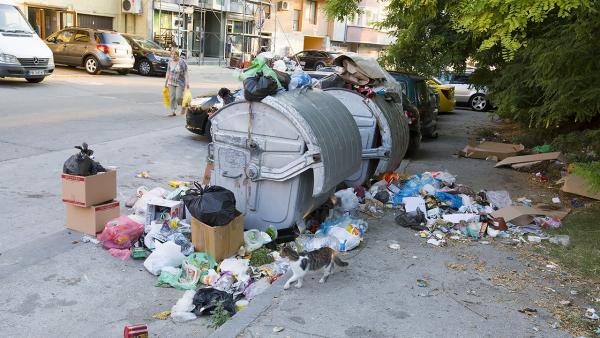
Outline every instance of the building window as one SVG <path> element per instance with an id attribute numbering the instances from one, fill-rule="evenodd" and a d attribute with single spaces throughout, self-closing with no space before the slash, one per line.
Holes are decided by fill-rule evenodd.
<path id="1" fill-rule="evenodd" d="M 313 0 L 307 0 L 305 5 L 306 11 L 306 18 L 309 22 L 311 24 L 316 25 L 317 23 L 317 2 Z"/>
<path id="2" fill-rule="evenodd" d="M 299 10 L 294 9 L 293 12 L 292 30 L 295 31 L 300 31 L 300 27 L 299 22 L 300 24 L 301 11 Z"/>

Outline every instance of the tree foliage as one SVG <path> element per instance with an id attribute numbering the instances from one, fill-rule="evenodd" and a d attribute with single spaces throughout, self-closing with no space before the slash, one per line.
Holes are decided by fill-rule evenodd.
<path id="1" fill-rule="evenodd" d="M 388 30 L 396 39 L 381 59 L 387 68 L 414 72 L 427 76 L 436 75 L 449 68 L 461 71 L 468 60 L 476 61 L 479 67 L 473 78 L 474 84 L 488 87 L 501 116 L 519 120 L 533 127 L 555 128 L 574 123 L 584 123 L 600 117 L 600 63 L 594 60 L 600 49 L 600 41 L 597 37 L 600 30 L 600 1 L 595 0 L 391 0 L 386 2 L 386 18 L 378 25 Z M 339 19 L 350 17 L 360 10 L 360 0 L 329 0 L 325 7 L 326 15 Z"/>

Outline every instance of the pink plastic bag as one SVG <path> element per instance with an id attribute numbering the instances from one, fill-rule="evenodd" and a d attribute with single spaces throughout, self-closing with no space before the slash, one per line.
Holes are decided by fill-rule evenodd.
<path id="1" fill-rule="evenodd" d="M 107 249 L 128 249 L 137 241 L 144 231 L 144 225 L 136 222 L 126 216 L 121 216 L 108 222 L 101 234 L 96 237 L 101 242 L 103 247 Z"/>
<path id="2" fill-rule="evenodd" d="M 130 256 L 130 249 L 116 249 L 112 248 L 108 250 L 110 254 L 114 257 L 116 257 L 122 260 L 127 260 Z"/>

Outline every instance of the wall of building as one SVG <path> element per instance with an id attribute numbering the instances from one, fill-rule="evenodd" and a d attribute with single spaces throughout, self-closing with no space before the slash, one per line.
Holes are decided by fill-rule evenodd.
<path id="1" fill-rule="evenodd" d="M 147 35 L 148 27 L 148 23 L 146 19 L 146 14 L 150 0 L 142 0 L 142 8 L 144 12 L 140 15 L 128 14 L 123 14 L 121 10 L 121 1 L 117 0 L 105 1 L 84 1 L 62 0 L 30 0 L 26 1 L 17 1 L 17 3 L 25 15 L 28 16 L 28 8 L 45 8 L 60 11 L 65 11 L 74 12 L 77 14 L 83 14 L 107 17 L 111 17 L 113 21 L 113 29 L 122 32 L 145 36 Z M 59 22 L 54 22 L 58 29 L 62 28 Z"/>

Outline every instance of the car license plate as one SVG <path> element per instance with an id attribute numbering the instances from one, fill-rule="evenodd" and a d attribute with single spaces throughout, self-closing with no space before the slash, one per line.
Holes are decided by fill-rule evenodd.
<path id="1" fill-rule="evenodd" d="M 45 74 L 45 70 L 30 70 L 28 73 L 28 75 L 33 75 L 31 76 L 38 75 L 43 75 Z"/>
<path id="2" fill-rule="evenodd" d="M 122 49 L 115 49 L 115 54 L 118 55 L 124 55 L 126 54 L 126 50 Z"/>

